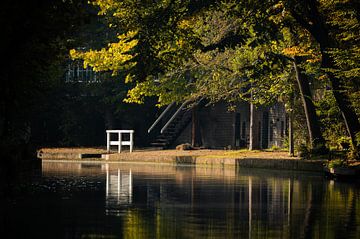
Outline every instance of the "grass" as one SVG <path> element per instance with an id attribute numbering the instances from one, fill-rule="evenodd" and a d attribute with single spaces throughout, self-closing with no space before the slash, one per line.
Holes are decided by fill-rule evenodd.
<path id="1" fill-rule="evenodd" d="M 290 158 L 287 152 L 288 151 L 281 151 L 261 150 L 254 150 L 250 151 L 246 149 L 242 149 L 240 150 L 226 150 L 220 153 L 214 154 L 209 154 L 202 157 L 205 158 L 265 158 L 263 159 L 270 158 L 274 159 L 278 158 L 279 159 Z M 291 158 L 295 159 L 294 157 Z"/>
<path id="2" fill-rule="evenodd" d="M 286 151 L 282 150 L 256 150 L 250 151 L 246 149 L 234 150 L 218 150 L 214 149 L 186 150 L 150 150 L 145 149 L 141 150 L 135 150 L 133 153 L 129 154 L 127 149 L 121 153 L 120 157 L 135 158 L 149 158 L 162 157 L 183 156 L 200 157 L 206 159 L 231 159 L 252 158 L 275 159 L 299 159 L 295 157 L 290 157 Z M 101 154 L 107 151 L 103 148 L 44 148 L 40 150 L 45 153 L 66 153 L 97 153 Z"/>

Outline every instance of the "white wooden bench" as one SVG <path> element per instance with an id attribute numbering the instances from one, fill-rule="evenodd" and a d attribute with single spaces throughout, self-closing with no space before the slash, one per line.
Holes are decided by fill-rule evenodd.
<path id="1" fill-rule="evenodd" d="M 125 145 L 130 146 L 130 152 L 134 151 L 133 150 L 133 138 L 134 130 L 106 130 L 107 136 L 107 151 L 109 154 L 110 150 L 110 146 L 114 146 L 112 145 L 118 146 L 118 151 L 120 154 L 121 150 L 121 146 Z M 125 134 L 129 134 L 130 136 L 129 140 L 127 141 L 123 140 L 122 135 Z M 116 134 L 118 135 L 117 140 L 112 141 L 111 138 L 111 134 Z"/>

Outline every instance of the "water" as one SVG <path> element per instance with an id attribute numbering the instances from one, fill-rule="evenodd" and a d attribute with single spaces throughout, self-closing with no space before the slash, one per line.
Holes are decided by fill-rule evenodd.
<path id="1" fill-rule="evenodd" d="M 48 162 L 42 164 L 42 175 L 35 175 L 22 186 L 16 196 L 2 202 L 0 221 L 2 238 L 146 238 L 305 238 L 360 238 L 360 191 L 359 184 L 354 182 L 346 183 L 329 180 L 318 174 L 243 169 L 237 172 L 233 169 L 149 165 L 57 163 Z"/>

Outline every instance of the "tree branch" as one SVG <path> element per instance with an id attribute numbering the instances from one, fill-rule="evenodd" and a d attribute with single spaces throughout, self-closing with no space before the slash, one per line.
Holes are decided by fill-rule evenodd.
<path id="1" fill-rule="evenodd" d="M 304 28 L 310 30 L 308 31 L 312 31 L 309 29 L 312 29 L 312 26 L 306 21 L 304 17 L 303 17 L 299 14 L 298 14 L 294 8 L 290 8 L 290 12 L 291 14 L 298 23 Z"/>
<path id="2" fill-rule="evenodd" d="M 236 35 L 232 34 L 227 36 L 220 41 L 216 43 L 207 46 L 203 46 L 201 49 L 202 52 L 205 52 L 217 49 L 222 50 L 223 50 L 227 47 L 233 47 L 241 43 L 244 43 L 244 37 L 240 35 Z"/>

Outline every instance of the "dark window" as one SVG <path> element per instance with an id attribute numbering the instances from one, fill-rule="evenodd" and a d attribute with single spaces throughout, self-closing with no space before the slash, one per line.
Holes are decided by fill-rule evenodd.
<path id="1" fill-rule="evenodd" d="M 281 132 L 280 133 L 281 137 L 284 137 L 285 126 L 284 121 L 281 121 Z"/>
<path id="2" fill-rule="evenodd" d="M 270 122 L 270 130 L 269 135 L 270 139 L 268 140 L 273 141 L 273 136 L 274 126 L 274 122 Z"/>

